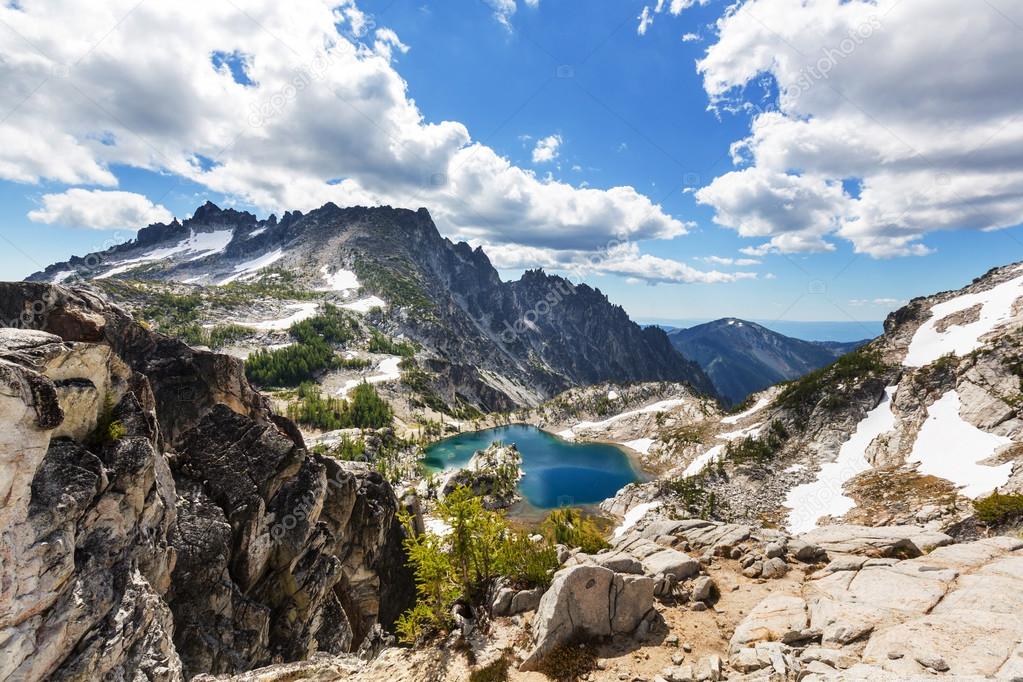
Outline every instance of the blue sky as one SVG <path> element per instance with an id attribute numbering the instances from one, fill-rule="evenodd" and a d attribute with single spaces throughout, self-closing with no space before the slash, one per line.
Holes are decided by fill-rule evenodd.
<path id="1" fill-rule="evenodd" d="M 632 252 L 612 267 L 562 270 L 599 287 L 636 318 L 668 320 L 733 316 L 755 319 L 876 321 L 910 297 L 961 286 L 990 267 L 1023 259 L 1019 184 L 1001 188 L 1013 200 L 990 209 L 958 210 L 987 200 L 991 180 L 1020 169 L 1012 128 L 969 111 L 951 120 L 929 111 L 906 111 L 896 96 L 872 101 L 869 95 L 886 85 L 862 81 L 862 70 L 885 55 L 883 40 L 903 39 L 917 17 L 893 6 L 848 21 L 861 34 L 868 16 L 877 26 L 796 101 L 780 99 L 828 47 L 842 45 L 820 19 L 848 11 L 836 2 L 817 2 L 800 17 L 779 0 L 746 2 L 756 21 L 717 24 L 726 6 L 718 2 L 656 2 L 579 3 L 553 0 L 516 4 L 507 0 L 456 3 L 401 0 L 346 2 L 337 29 L 342 37 L 367 48 L 351 66 L 366 66 L 370 49 L 387 55 L 372 64 L 408 84 L 401 107 L 412 106 L 420 115 L 412 144 L 421 145 L 424 126 L 446 122 L 452 150 L 479 142 L 511 166 L 568 189 L 630 187 L 660 209 L 655 219 L 637 225 L 627 238 Z M 554 244 L 546 237 L 566 228 L 565 211 L 546 211 L 543 193 L 520 215 L 481 203 L 459 216 L 458 202 L 386 187 L 393 169 L 357 144 L 363 119 L 374 117 L 377 93 L 354 105 L 350 94 L 330 103 L 322 119 L 289 111 L 225 154 L 248 156 L 207 162 L 234 136 L 198 130 L 223 112 L 199 93 L 191 127 L 167 119 L 166 111 L 187 110 L 192 78 L 157 63 L 141 91 L 105 92 L 111 81 L 136 82 L 122 72 L 140 46 L 116 35 L 76 62 L 65 81 L 91 102 L 76 119 L 56 103 L 63 81 L 31 73 L 7 101 L 25 101 L 0 126 L 16 137 L 93 137 L 70 150 L 52 149 L 55 159 L 85 147 L 101 168 L 36 170 L 23 154 L 0 155 L 0 276 L 15 280 L 58 260 L 104 247 L 133 234 L 115 218 L 62 210 L 42 198 L 76 188 L 137 196 L 96 194 L 98 204 L 147 201 L 181 218 L 205 200 L 252 210 L 261 216 L 299 202 L 305 209 L 335 196 L 294 190 L 309 178 L 331 176 L 331 158 L 339 159 L 335 179 L 353 178 L 359 185 L 343 197 L 387 197 L 389 202 L 430 207 L 444 233 L 483 244 L 508 279 L 530 264 L 556 269 L 605 241 L 599 209 L 573 228 L 590 238 L 567 236 Z M 250 95 L 271 82 L 264 70 L 277 50 L 300 51 L 284 22 L 272 23 L 247 6 L 245 16 L 221 18 L 238 33 L 204 57 L 220 88 Z M 43 45 L 45 10 L 3 8 L 5 25 Z M 769 51 L 777 38 L 811 64 L 747 64 L 752 45 Z M 286 189 L 264 190 L 257 161 L 263 144 L 300 156 L 266 173 Z M 336 119 L 340 131 L 336 149 L 289 182 L 288 169 L 298 167 Z M 736 163 L 729 149 L 780 109 L 784 120 L 750 145 L 752 158 Z M 141 8 L 118 29 L 160 31 L 166 18 Z M 923 45 L 903 58 L 940 82 L 943 74 Z M 698 271 L 699 275 L 646 276 L 642 254 L 676 274 L 668 260 Z M 1019 75 L 991 73 L 991 110 L 1015 114 L 996 92 Z M 94 61 L 117 76 L 90 86 L 85 67 Z M 167 100 L 146 111 L 145 92 L 158 92 L 168 72 Z M 961 155 L 935 143 L 939 128 L 964 150 Z M 1001 143 L 999 161 L 985 166 L 991 139 Z M 538 141 L 554 140 L 550 158 L 536 157 Z M 0 57 L 20 49 L 9 35 L 0 42 Z M 966 23 L 988 34 L 987 17 L 974 16 Z M 989 51 L 978 57 L 1005 60 L 991 36 Z M 645 8 L 654 21 L 640 35 L 638 18 Z M 791 152 L 812 135 L 816 149 Z M 810 119 L 818 129 L 787 134 Z M 125 209 L 117 216 L 165 214 Z M 899 143 L 912 152 L 891 162 Z M 925 158 L 934 170 L 912 166 L 913 159 Z M 110 229 L 82 229 L 89 218 Z M 416 159 L 430 157 L 433 147 L 420 146 Z M 849 130 L 863 131 L 864 140 L 849 141 Z M 883 162 L 859 158 L 864 147 Z M 708 75 L 725 83 L 720 89 L 708 85 Z M 324 80 L 347 78 L 340 68 Z M 687 234 L 666 238 L 682 224 Z M 493 217 L 486 228 L 470 223 Z M 861 181 L 872 190 L 858 196 Z M 771 29 L 758 35 L 757 22 Z"/>

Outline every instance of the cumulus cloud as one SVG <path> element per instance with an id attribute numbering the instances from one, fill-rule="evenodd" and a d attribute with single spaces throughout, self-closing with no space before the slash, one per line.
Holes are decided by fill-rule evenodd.
<path id="1" fill-rule="evenodd" d="M 548 269 L 564 271 L 582 278 L 590 274 L 610 274 L 625 278 L 627 282 L 643 281 L 651 284 L 662 283 L 724 283 L 757 278 L 756 272 L 738 272 L 704 271 L 674 260 L 642 253 L 638 244 L 627 242 L 611 242 L 601 249 L 585 251 L 548 249 L 510 245 L 482 243 L 477 241 L 473 244 L 482 246 L 495 266 L 501 269 L 517 269 L 540 266 Z"/>
<path id="2" fill-rule="evenodd" d="M 122 191 L 92 190 L 73 188 L 62 193 L 43 195 L 41 208 L 32 211 L 27 215 L 32 221 L 49 224 L 55 223 L 70 227 L 100 230 L 135 229 L 142 225 L 158 222 L 170 222 L 173 218 L 171 212 L 163 206 L 152 202 L 143 195 Z"/>
<path id="3" fill-rule="evenodd" d="M 533 163 L 542 163 L 551 161 L 558 157 L 559 153 L 559 148 L 563 140 L 560 135 L 554 134 L 538 140 L 532 152 L 532 159 Z"/>
<path id="4" fill-rule="evenodd" d="M 302 0 L 289 4 L 253 0 L 225 3 L 185 0 L 174 4 L 112 0 L 97 5 L 57 0 L 45 3 L 0 4 L 0 20 L 10 29 L 0 32 L 0 100 L 11 104 L 0 130 L 0 179 L 32 183 L 47 181 L 115 188 L 118 182 L 111 167 L 131 167 L 177 175 L 264 211 L 309 210 L 331 200 L 340 205 L 375 204 L 429 208 L 443 233 L 493 244 L 559 251 L 600 249 L 611 240 L 670 239 L 687 233 L 686 225 L 632 187 L 580 188 L 518 167 L 486 145 L 475 142 L 461 121 L 426 121 L 391 59 L 407 49 L 395 32 L 377 25 L 350 0 Z M 244 77 L 226 67 L 223 55 L 233 55 Z M 151 42 L 155 30 L 160 34 L 159 50 Z M 44 206 L 39 216 L 55 214 Z"/>
<path id="5" fill-rule="evenodd" d="M 1009 3 L 1002 7 L 945 0 L 923 3 L 886 0 L 746 0 L 717 21 L 717 38 L 697 65 L 713 108 L 754 110 L 750 134 L 732 147 L 739 169 L 719 177 L 695 194 L 699 201 L 716 209 L 716 222 L 745 236 L 764 239 L 750 253 L 829 250 L 837 239 L 849 240 L 857 252 L 883 257 L 927 254 L 924 237 L 933 230 L 993 230 L 1023 222 L 1023 129 L 1018 120 L 1023 83 L 1022 5 Z M 778 94 L 767 111 L 754 108 L 764 77 L 773 80 Z"/>

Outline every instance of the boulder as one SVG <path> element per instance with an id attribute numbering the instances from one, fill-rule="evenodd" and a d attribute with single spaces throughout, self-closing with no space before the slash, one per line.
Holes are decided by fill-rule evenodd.
<path id="1" fill-rule="evenodd" d="M 699 576 L 693 581 L 692 585 L 690 598 L 694 601 L 698 601 L 705 602 L 712 598 L 717 592 L 717 587 L 713 579 L 707 576 Z"/>
<path id="2" fill-rule="evenodd" d="M 954 541 L 948 535 L 919 526 L 894 526 L 872 527 L 844 524 L 821 526 L 801 535 L 799 539 L 806 543 L 819 546 L 829 554 L 847 554 L 871 556 L 906 558 L 918 556 L 935 548 L 950 544 Z"/>
<path id="3" fill-rule="evenodd" d="M 784 560 L 775 556 L 774 558 L 769 558 L 763 562 L 762 568 L 760 576 L 766 579 L 776 579 L 784 577 L 788 571 L 788 566 Z"/>
<path id="4" fill-rule="evenodd" d="M 655 581 L 650 577 L 617 574 L 606 568 L 593 565 L 580 565 L 563 569 L 556 574 L 550 587 L 541 599 L 533 623 L 533 647 L 521 666 L 521 670 L 535 670 L 545 656 L 559 646 L 580 638 L 591 638 L 632 634 L 652 613 Z"/>
<path id="5" fill-rule="evenodd" d="M 730 640 L 730 651 L 735 652 L 749 645 L 759 642 L 777 641 L 787 643 L 795 642 L 807 639 L 814 635 L 810 630 L 806 603 L 802 597 L 792 594 L 779 593 L 768 596 L 755 607 L 737 627 Z"/>

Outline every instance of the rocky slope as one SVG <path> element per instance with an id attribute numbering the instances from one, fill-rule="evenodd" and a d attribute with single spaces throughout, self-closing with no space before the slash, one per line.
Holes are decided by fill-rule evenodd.
<path id="1" fill-rule="evenodd" d="M 733 318 L 724 318 L 686 329 L 674 329 L 668 332 L 669 341 L 682 355 L 698 363 L 711 380 L 717 392 L 729 406 L 740 404 L 750 395 L 775 384 L 796 379 L 812 371 L 830 364 L 838 357 L 863 345 L 866 341 L 847 343 L 832 342 L 824 343 L 806 341 L 785 336 L 755 323 Z"/>
<path id="2" fill-rule="evenodd" d="M 661 680 L 668 682 L 803 680 L 1015 679 L 1021 674 L 1023 622 L 1017 614 L 1023 559 L 1023 541 L 1002 535 L 959 544 L 945 534 L 919 526 L 870 527 L 839 524 L 800 536 L 739 524 L 672 519 L 661 510 L 651 510 L 615 532 L 609 549 L 592 554 L 566 550 L 551 585 L 521 611 L 505 608 L 506 591 L 496 592 L 492 619 L 480 619 L 468 627 L 471 634 L 455 646 L 451 640 L 416 648 L 387 648 L 370 663 L 350 657 L 328 657 L 218 679 L 240 682 L 283 682 L 294 679 L 417 682 L 438 680 L 501 679 L 541 682 L 548 679 Z"/>
<path id="3" fill-rule="evenodd" d="M 341 463 L 309 453 L 294 425 L 270 411 L 266 399 L 248 385 L 237 359 L 198 350 L 144 329 L 121 309 L 91 291 L 54 285 L 0 283 L 0 318 L 18 323 L 0 334 L 0 551 L 0 679 L 130 679 L 179 680 L 201 673 L 233 673 L 278 661 L 303 660 L 316 651 L 344 653 L 375 639 L 414 596 L 401 547 L 403 532 L 395 517 L 398 504 L 389 485 L 362 465 Z"/>
<path id="4" fill-rule="evenodd" d="M 886 320 L 885 334 L 826 368 L 756 395 L 741 413 L 723 416 L 712 411 L 695 412 L 692 403 L 662 404 L 607 417 L 599 425 L 569 426 L 581 437 L 642 443 L 646 459 L 665 472 L 660 482 L 631 487 L 607 507 L 620 511 L 659 499 L 686 500 L 685 513 L 707 512 L 709 501 L 717 517 L 781 525 L 799 533 L 839 518 L 865 524 L 933 522 L 965 538 L 974 533 L 973 502 L 997 490 L 1010 495 L 1023 490 L 1023 391 L 1020 344 L 1023 333 L 1023 269 L 1017 264 L 994 269 L 962 289 L 913 300 Z M 651 421 L 651 409 L 660 415 Z"/>
<path id="5" fill-rule="evenodd" d="M 144 227 L 133 241 L 49 267 L 29 279 L 56 283 L 72 277 L 103 281 L 127 278 L 178 283 L 200 292 L 287 274 L 297 289 L 366 315 L 369 322 L 386 333 L 415 340 L 423 350 L 418 359 L 430 373 L 434 389 L 450 406 L 462 403 L 487 410 L 503 410 L 525 404 L 534 404 L 572 386 L 600 381 L 664 380 L 688 382 L 702 392 L 713 393 L 713 386 L 698 366 L 680 357 L 659 329 L 643 329 L 631 321 L 621 307 L 611 304 L 600 291 L 537 271 L 527 272 L 519 281 L 503 282 L 483 251 L 441 237 L 426 210 L 324 206 L 307 214 L 290 212 L 259 221 L 252 214 L 219 208 L 207 202 L 188 221 Z M 299 311 L 309 298 L 303 296 L 287 304 Z"/>

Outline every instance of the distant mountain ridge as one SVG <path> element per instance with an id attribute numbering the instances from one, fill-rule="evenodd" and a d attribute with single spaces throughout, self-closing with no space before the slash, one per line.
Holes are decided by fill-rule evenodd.
<path id="1" fill-rule="evenodd" d="M 408 338 L 422 347 L 415 360 L 429 372 L 432 388 L 449 404 L 464 404 L 488 410 L 503 410 L 538 402 L 572 386 L 607 381 L 681 381 L 704 393 L 713 394 L 714 386 L 698 365 L 683 358 L 672 346 L 663 330 L 641 327 L 599 290 L 536 270 L 528 271 L 517 281 L 503 282 L 483 250 L 442 238 L 425 207 L 416 211 L 386 207 L 339 207 L 331 203 L 307 213 L 291 211 L 259 221 L 252 213 L 220 208 L 208 201 L 187 220 L 141 228 L 136 239 L 101 252 L 52 265 L 27 279 L 59 283 L 77 276 L 87 280 L 122 278 L 171 282 L 198 288 L 238 281 L 256 282 L 272 269 L 296 278 L 304 289 L 327 301 L 345 302 L 353 292 L 340 290 L 335 278 L 355 280 L 368 322 L 386 334 Z"/>
<path id="2" fill-rule="evenodd" d="M 730 405 L 738 404 L 751 394 L 778 383 L 795 379 L 831 363 L 837 358 L 863 345 L 867 340 L 852 342 L 812 342 L 785 336 L 755 323 L 735 318 L 724 318 L 685 329 L 679 329 L 668 332 L 669 341 L 681 354 L 697 363 L 711 379 L 719 395 Z"/>

